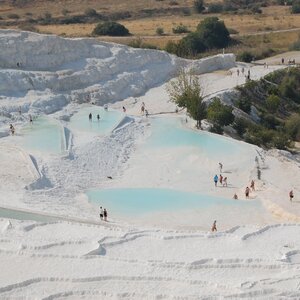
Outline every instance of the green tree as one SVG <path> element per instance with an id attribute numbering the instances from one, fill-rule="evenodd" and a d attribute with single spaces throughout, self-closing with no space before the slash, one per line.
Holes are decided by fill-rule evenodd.
<path id="1" fill-rule="evenodd" d="M 179 107 L 183 107 L 187 109 L 187 113 L 194 119 L 197 121 L 197 127 L 201 129 L 201 122 L 206 116 L 206 105 L 201 101 L 203 100 L 202 95 L 201 87 L 198 79 L 196 75 L 191 71 L 185 71 L 184 69 L 180 69 L 178 76 L 175 80 L 171 81 L 167 87 L 167 91 L 171 100 L 176 103 Z"/>
<path id="2" fill-rule="evenodd" d="M 266 105 L 269 110 L 274 113 L 275 112 L 278 110 L 280 103 L 280 98 L 276 95 L 272 94 L 268 96 L 266 100 Z"/>
<path id="3" fill-rule="evenodd" d="M 194 7 L 197 13 L 202 13 L 205 9 L 204 4 L 204 0 L 194 0 Z"/>
<path id="4" fill-rule="evenodd" d="M 300 115 L 298 114 L 294 114 L 289 117 L 285 124 L 285 129 L 288 134 L 289 135 L 290 135 L 293 140 L 300 141 Z"/>
<path id="5" fill-rule="evenodd" d="M 220 126 L 225 126 L 230 124 L 233 123 L 234 119 L 234 115 L 232 113 L 233 108 L 229 106 L 225 105 L 221 103 L 220 99 L 216 98 L 215 98 L 212 103 L 208 106 L 207 111 L 207 118 L 214 124 L 216 124 Z"/>
<path id="6" fill-rule="evenodd" d="M 108 22 L 99 23 L 94 29 L 92 33 L 95 35 L 100 35 L 119 36 L 125 36 L 130 35 L 129 30 L 125 27 L 117 22 L 107 21 Z"/>
<path id="7" fill-rule="evenodd" d="M 186 57 L 193 56 L 197 54 L 206 50 L 206 48 L 203 41 L 200 36 L 197 32 L 193 32 L 191 33 L 190 33 L 185 37 L 180 40 L 177 46 L 177 55 L 180 56 Z"/>
<path id="8" fill-rule="evenodd" d="M 209 18 L 205 18 L 202 22 L 198 24 L 197 28 L 197 32 L 202 41 L 206 47 L 206 48 L 210 49 L 215 48 L 221 48 L 225 47 L 229 44 L 230 40 L 230 35 L 223 21 L 221 21 L 216 17 L 207 17 Z"/>

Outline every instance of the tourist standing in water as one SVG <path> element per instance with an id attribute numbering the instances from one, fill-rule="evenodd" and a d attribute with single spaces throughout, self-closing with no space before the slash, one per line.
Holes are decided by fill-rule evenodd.
<path id="1" fill-rule="evenodd" d="M 104 215 L 104 221 L 107 221 L 107 216 L 108 214 L 106 208 L 104 208 L 104 213 L 103 211 Z"/>
<path id="2" fill-rule="evenodd" d="M 216 174 L 214 177 L 214 182 L 216 187 L 217 187 L 218 177 Z"/>
<path id="3" fill-rule="evenodd" d="M 89 121 L 92 121 L 92 113 L 90 113 L 89 116 Z"/>
<path id="4" fill-rule="evenodd" d="M 237 200 L 238 198 L 237 194 L 235 193 L 233 197 L 233 199 Z"/>
<path id="5" fill-rule="evenodd" d="M 106 104 L 105 103 L 104 108 L 107 112 L 108 108 L 108 105 Z"/>
<path id="6" fill-rule="evenodd" d="M 103 220 L 104 212 L 102 206 L 100 206 L 100 215 L 99 213 L 100 217 L 101 222 Z"/>
<path id="7" fill-rule="evenodd" d="M 124 105 L 123 108 L 123 112 L 126 113 L 126 109 Z"/>
<path id="8" fill-rule="evenodd" d="M 212 232 L 217 231 L 216 223 L 216 219 L 213 223 L 211 230 Z"/>
<path id="9" fill-rule="evenodd" d="M 100 116 L 101 115 L 97 114 L 97 120 L 100 121 Z"/>

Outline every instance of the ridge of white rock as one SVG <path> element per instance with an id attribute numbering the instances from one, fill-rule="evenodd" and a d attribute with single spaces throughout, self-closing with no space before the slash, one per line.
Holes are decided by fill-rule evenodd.
<path id="1" fill-rule="evenodd" d="M 127 46 L 103 42 L 92 39 L 85 38 L 69 39 L 51 35 L 44 35 L 28 32 L 9 30 L 0 30 L 0 100 L 6 99 L 11 103 L 16 103 L 6 108 L 8 112 L 16 111 L 20 105 L 23 111 L 27 111 L 31 108 L 37 109 L 47 113 L 51 113 L 61 108 L 71 101 L 84 102 L 88 100 L 97 104 L 111 103 L 128 98 L 142 95 L 148 90 L 169 80 L 177 72 L 178 68 L 188 66 L 199 74 L 219 69 L 230 68 L 235 65 L 235 58 L 233 54 L 220 55 L 195 61 L 182 59 L 163 51 L 144 49 L 135 49 Z"/>

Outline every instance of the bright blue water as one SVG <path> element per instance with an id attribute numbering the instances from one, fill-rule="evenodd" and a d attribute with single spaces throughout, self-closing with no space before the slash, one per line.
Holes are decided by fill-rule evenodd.
<path id="1" fill-rule="evenodd" d="M 146 142 L 145 146 L 148 147 L 170 148 L 186 146 L 191 147 L 197 147 L 201 151 L 205 152 L 209 156 L 214 156 L 216 157 L 232 155 L 232 156 L 241 154 L 241 151 L 249 151 L 249 145 L 244 145 L 228 138 L 202 131 L 185 128 L 182 124 L 179 118 L 165 118 L 161 117 L 159 118 L 151 119 L 152 134 Z"/>
<path id="2" fill-rule="evenodd" d="M 25 212 L 16 210 L 0 208 L 0 217 L 3 218 L 13 219 L 22 220 L 29 220 L 41 222 L 51 222 L 59 220 L 59 218 L 52 217 L 50 216 L 46 216 L 34 213 Z"/>
<path id="3" fill-rule="evenodd" d="M 106 134 L 112 130 L 121 120 L 123 118 L 124 114 L 118 111 L 113 110 L 109 109 L 107 112 L 104 108 L 96 106 L 89 107 L 80 109 L 80 111 L 76 113 L 71 117 L 69 126 L 71 130 L 75 129 L 83 131 L 94 132 L 102 134 Z M 92 113 L 92 121 L 89 121 L 89 113 Z M 101 115 L 100 116 L 100 121 L 97 120 L 97 114 Z"/>
<path id="4" fill-rule="evenodd" d="M 247 202 L 204 195 L 203 194 L 191 193 L 168 189 L 159 189 L 143 188 L 125 189 L 117 189 L 89 190 L 87 194 L 90 202 L 94 203 L 117 213 L 128 216 L 145 214 L 157 212 L 170 212 L 201 208 L 208 211 L 210 207 L 220 205 L 229 207 L 231 206 L 243 208 L 247 211 L 247 208 L 260 207 L 259 203 L 255 201 Z"/>
<path id="5" fill-rule="evenodd" d="M 24 147 L 28 149 L 32 149 L 37 150 L 44 152 L 55 153 L 61 153 L 64 149 L 65 145 L 64 144 L 64 140 L 62 128 L 58 123 L 53 120 L 51 120 L 46 117 L 39 117 L 33 121 L 33 124 L 29 124 L 22 129 L 22 133 L 24 136 Z"/>

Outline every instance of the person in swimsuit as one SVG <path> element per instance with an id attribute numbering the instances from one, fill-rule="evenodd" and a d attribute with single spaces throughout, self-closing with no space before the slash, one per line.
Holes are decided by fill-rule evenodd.
<path id="1" fill-rule="evenodd" d="M 216 219 L 213 223 L 211 230 L 212 232 L 217 231 L 216 223 Z"/>
<path id="2" fill-rule="evenodd" d="M 248 200 L 249 196 L 250 190 L 248 186 L 247 186 L 245 190 L 245 195 Z"/>
<path id="3" fill-rule="evenodd" d="M 214 177 L 214 182 L 216 187 L 217 187 L 218 177 L 216 174 Z"/>
<path id="4" fill-rule="evenodd" d="M 289 197 L 291 202 L 292 202 L 294 196 L 293 191 L 292 189 L 289 193 Z"/>
<path id="5" fill-rule="evenodd" d="M 100 217 L 101 222 L 103 220 L 104 212 L 102 206 L 100 206 L 100 215 L 99 213 Z"/>
<path id="6" fill-rule="evenodd" d="M 107 214 L 108 216 L 107 211 L 104 207 L 104 221 L 107 221 Z"/>

